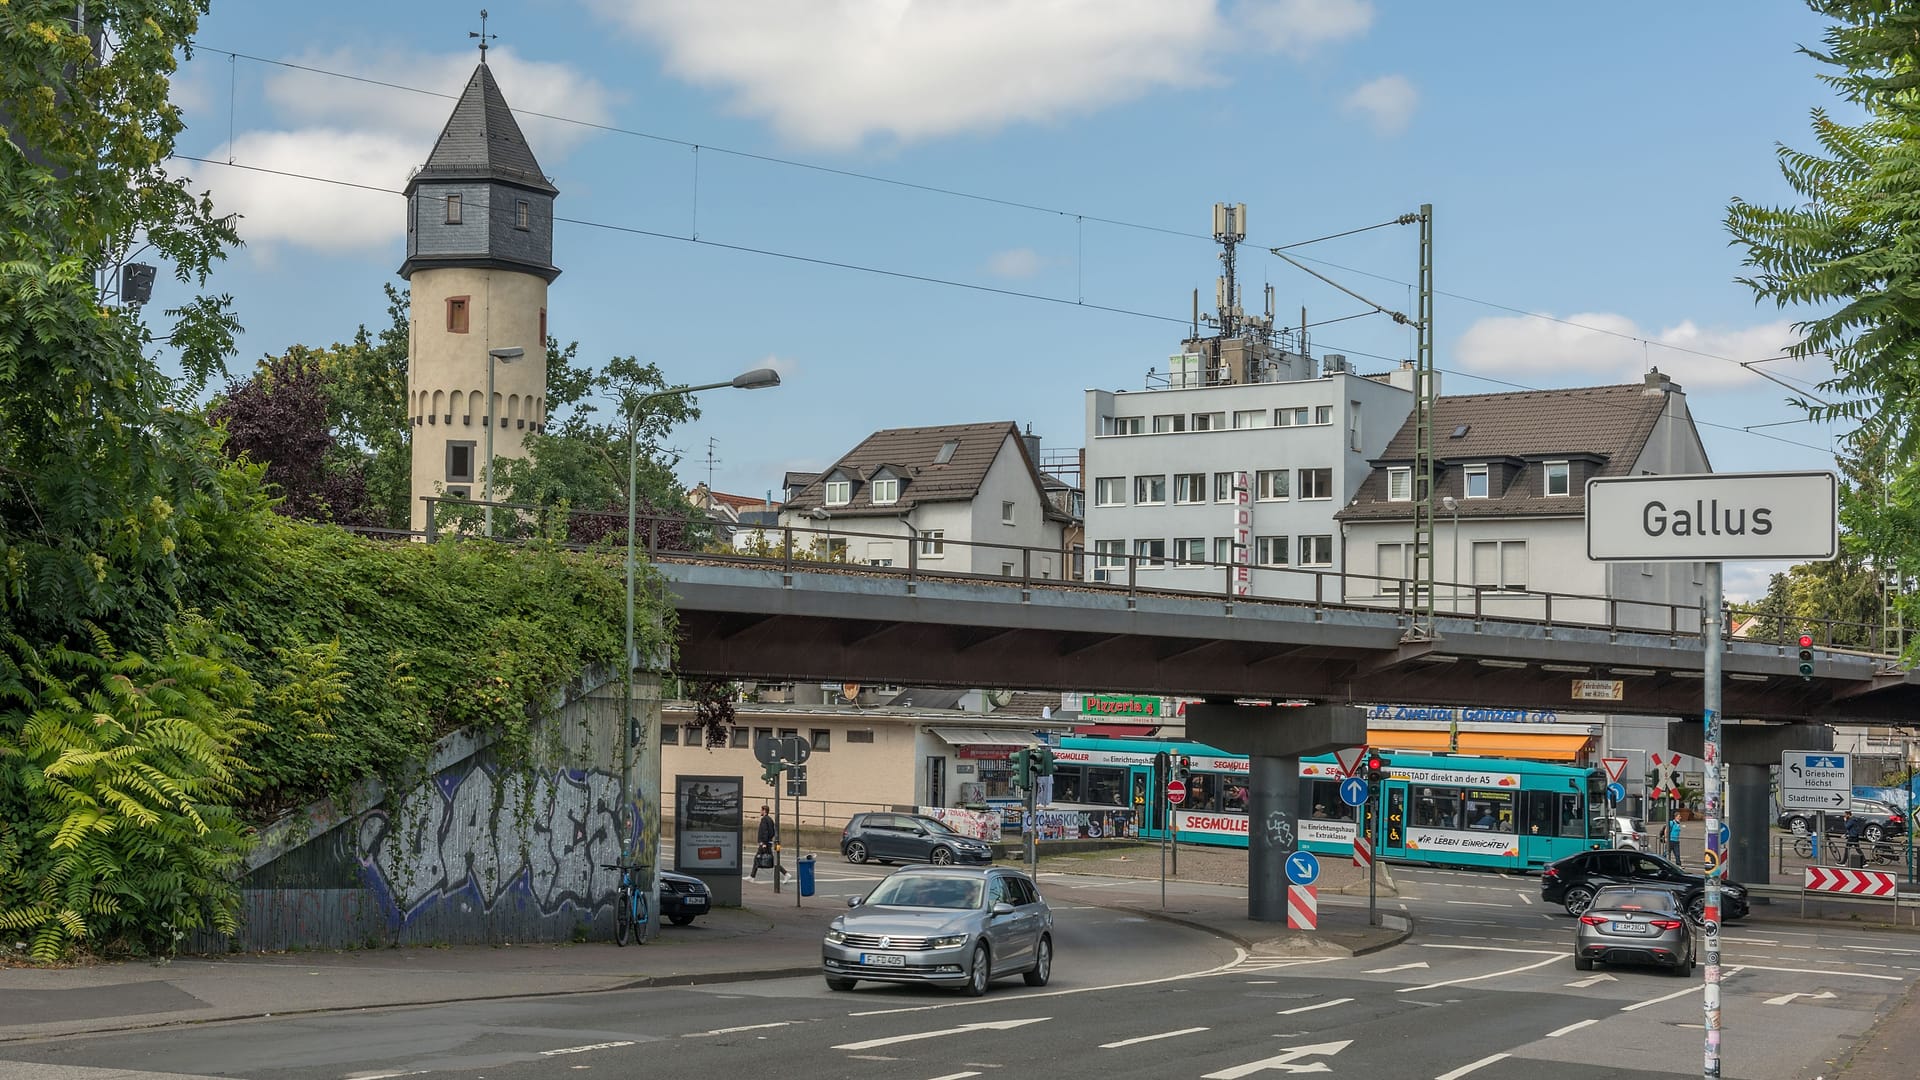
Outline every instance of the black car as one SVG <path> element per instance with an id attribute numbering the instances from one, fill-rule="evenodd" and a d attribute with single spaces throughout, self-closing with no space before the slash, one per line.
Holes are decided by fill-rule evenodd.
<path id="1" fill-rule="evenodd" d="M 1851 800 L 1853 816 L 1863 821 L 1863 836 L 1867 842 L 1877 844 L 1887 839 L 1904 837 L 1907 829 L 1906 815 L 1900 808 L 1880 800 L 1855 797 Z M 1817 813 L 1797 810 L 1783 813 L 1778 820 L 1780 826 L 1800 836 L 1812 833 Z M 1833 811 L 1825 814 L 1826 832 L 1829 836 L 1840 837 L 1845 833 L 1844 811 Z"/>
<path id="2" fill-rule="evenodd" d="M 658 901 L 660 914 L 675 925 L 684 926 L 689 924 L 698 916 L 706 914 L 711 910 L 711 893 L 706 883 L 698 878 L 670 871 L 660 870 Z"/>
<path id="3" fill-rule="evenodd" d="M 1562 904 L 1570 915 L 1584 915 L 1602 885 L 1643 884 L 1677 888 L 1685 900 L 1687 914 L 1697 923 L 1703 920 L 1706 878 L 1686 871 L 1663 858 L 1649 853 L 1623 849 L 1592 850 L 1568 856 L 1542 869 L 1541 892 L 1542 902 Z M 1749 901 L 1745 887 L 1729 880 L 1721 881 L 1722 920 L 1741 919 L 1749 914 Z"/>
<path id="4" fill-rule="evenodd" d="M 988 842 L 959 834 L 937 819 L 909 814 L 874 812 L 855 813 L 842 831 L 840 850 L 847 861 L 858 864 L 873 860 L 881 863 L 986 864 L 993 862 L 993 848 Z"/>

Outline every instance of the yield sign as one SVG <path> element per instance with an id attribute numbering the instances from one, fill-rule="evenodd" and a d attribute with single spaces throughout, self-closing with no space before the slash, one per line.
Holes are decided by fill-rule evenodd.
<path id="1" fill-rule="evenodd" d="M 1611 782 L 1620 782 L 1625 769 L 1629 762 L 1627 758 L 1613 757 L 1604 757 L 1601 761 Z"/>
<path id="2" fill-rule="evenodd" d="M 1354 774 L 1367 750 L 1366 746 L 1359 746 L 1336 750 L 1334 754 L 1342 773 L 1349 776 Z"/>

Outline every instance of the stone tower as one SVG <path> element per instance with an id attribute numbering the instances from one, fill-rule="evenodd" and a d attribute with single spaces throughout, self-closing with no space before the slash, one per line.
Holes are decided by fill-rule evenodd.
<path id="1" fill-rule="evenodd" d="M 482 497 L 485 485 L 487 434 L 491 418 L 494 457 L 523 457 L 526 432 L 541 430 L 546 420 L 547 288 L 560 271 L 552 264 L 552 209 L 557 190 L 544 176 L 482 56 L 429 157 L 407 182 L 407 258 L 398 272 L 410 284 L 409 410 L 412 440 L 412 529 L 425 528 L 426 495 Z M 519 348 L 525 353 L 512 361 L 493 360 L 491 351 Z M 485 398 L 491 366 L 493 387 L 491 407 Z"/>

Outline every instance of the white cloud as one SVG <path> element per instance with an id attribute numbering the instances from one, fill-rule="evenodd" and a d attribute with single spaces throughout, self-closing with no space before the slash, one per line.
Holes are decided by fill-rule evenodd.
<path id="1" fill-rule="evenodd" d="M 1363 33 L 1373 21 L 1367 0 L 1124 0 L 734 0 L 594 0 L 602 15 L 660 46 L 669 72 L 689 82 L 721 89 L 737 112 L 766 118 L 788 140 L 827 147 L 854 147 L 873 137 L 907 140 L 995 130 L 1013 123 L 1043 123 L 1093 111 L 1158 90 L 1222 82 L 1222 57 L 1238 49 L 1303 55 L 1321 45 Z"/>
<path id="2" fill-rule="evenodd" d="M 1472 372 L 1513 378 L 1529 385 L 1567 385 L 1574 380 L 1606 384 L 1637 380 L 1651 364 L 1690 390 L 1705 387 L 1754 389 L 1762 379 L 1738 364 L 1778 356 L 1798 338 L 1789 321 L 1781 320 L 1747 328 L 1703 329 L 1689 320 L 1661 330 L 1644 330 L 1626 316 L 1609 313 L 1577 313 L 1558 321 L 1521 316 L 1488 318 L 1477 321 L 1460 337 L 1452 352 L 1459 367 Z M 1766 370 L 1801 382 L 1826 378 L 1826 366 L 1774 364 Z"/>
<path id="3" fill-rule="evenodd" d="M 332 253 L 382 249 L 404 235 L 405 213 L 400 199 L 385 192 L 403 189 L 411 170 L 425 161 L 452 108 L 453 100 L 299 70 L 279 69 L 265 81 L 264 96 L 284 128 L 243 132 L 204 156 L 295 176 L 200 165 L 192 170 L 210 188 L 221 210 L 241 213 L 240 234 L 257 253 L 270 258 L 274 244 L 285 243 Z M 542 111 L 602 124 L 611 119 L 612 93 L 564 64 L 525 61 L 498 47 L 490 52 L 489 64 L 540 163 L 546 171 L 595 131 L 579 125 L 526 115 Z M 473 72 L 471 53 L 442 56 L 389 53 L 375 58 L 344 53 L 309 54 L 293 60 L 306 67 L 375 76 L 440 93 L 458 96 Z M 322 177 L 365 188 L 307 180 L 300 176 Z"/>
<path id="4" fill-rule="evenodd" d="M 1397 135 L 1406 129 L 1418 104 L 1419 93 L 1408 79 L 1396 74 L 1375 79 L 1356 88 L 1344 102 L 1346 110 L 1364 114 L 1376 133 L 1383 135 Z"/>
<path id="5" fill-rule="evenodd" d="M 1023 247 L 1000 251 L 991 256 L 988 262 L 988 271 L 994 275 L 1005 278 L 1025 279 L 1035 277 L 1045 265 L 1045 259 L 1032 249 Z"/>

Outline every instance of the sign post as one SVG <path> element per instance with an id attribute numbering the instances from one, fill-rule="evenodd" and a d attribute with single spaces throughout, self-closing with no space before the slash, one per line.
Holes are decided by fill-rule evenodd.
<path id="1" fill-rule="evenodd" d="M 1585 514 L 1588 558 L 1597 561 L 1701 562 L 1706 566 L 1703 605 L 1703 740 L 1705 825 L 1707 836 L 1716 839 L 1721 826 L 1723 560 L 1832 560 L 1838 553 L 1837 479 L 1831 471 L 1660 476 L 1597 477 L 1586 482 Z M 1704 1033 L 1703 1078 L 1715 1080 L 1721 1075 L 1721 907 L 1724 864 L 1716 862 L 1706 873 L 1703 919 L 1706 939 L 1703 1003 Z"/>

